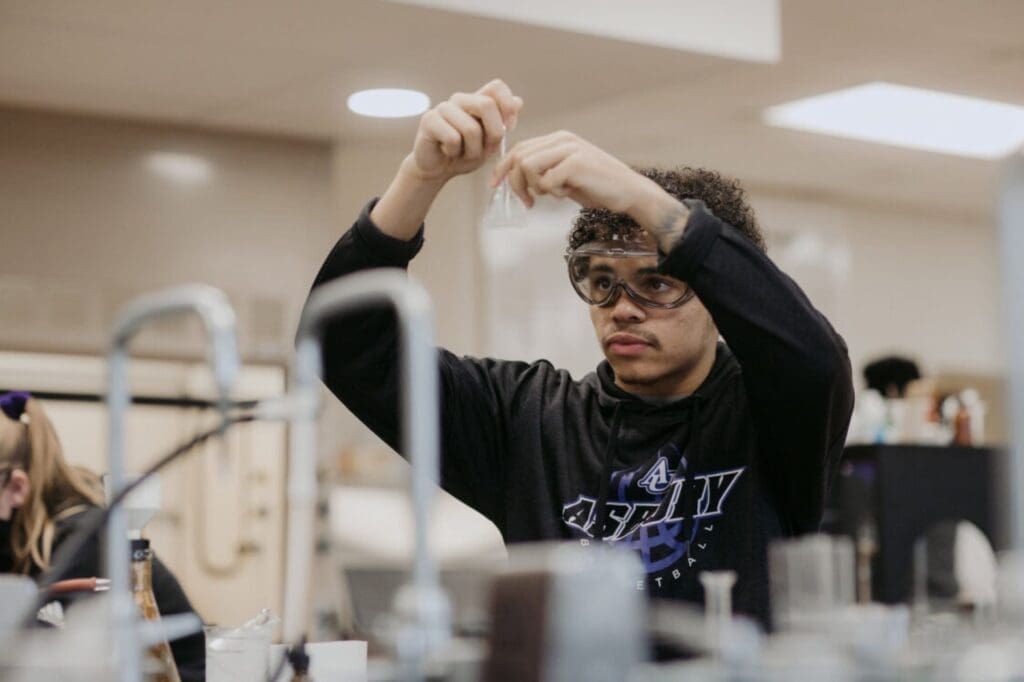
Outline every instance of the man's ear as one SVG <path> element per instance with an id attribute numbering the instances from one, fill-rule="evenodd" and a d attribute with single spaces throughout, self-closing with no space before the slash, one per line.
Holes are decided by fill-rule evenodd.
<path id="1" fill-rule="evenodd" d="M 20 469 L 16 469 L 11 472 L 6 488 L 7 487 L 9 494 L 9 498 L 12 509 L 17 509 L 24 505 L 27 501 L 30 493 L 31 485 L 29 478 L 26 472 Z"/>

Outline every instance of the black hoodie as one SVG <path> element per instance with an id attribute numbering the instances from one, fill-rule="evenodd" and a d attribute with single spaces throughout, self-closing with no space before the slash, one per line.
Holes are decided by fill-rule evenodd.
<path id="1" fill-rule="evenodd" d="M 579 382 L 544 360 L 532 363 L 458 357 L 440 348 L 442 436 L 442 487 L 492 520 L 508 543 L 553 539 L 606 540 L 638 551 L 647 573 L 641 586 L 653 596 L 702 601 L 698 573 L 705 570 L 732 569 L 739 575 L 733 595 L 736 608 L 768 622 L 767 544 L 772 538 L 815 531 L 844 442 L 854 399 L 846 345 L 796 285 L 738 231 L 714 217 L 700 202 L 690 202 L 692 211 L 684 235 L 658 266 L 662 272 L 688 282 L 710 313 L 722 336 L 710 375 L 692 395 L 663 405 L 646 401 L 617 387 L 607 361 Z M 395 319 L 392 311 L 372 311 L 335 321 L 326 328 L 324 365 L 326 386 L 391 447 L 400 448 Z M 405 267 L 423 244 L 423 229 L 408 243 L 383 234 L 369 219 L 372 201 L 327 257 L 313 288 L 349 273 L 375 267 Z"/>

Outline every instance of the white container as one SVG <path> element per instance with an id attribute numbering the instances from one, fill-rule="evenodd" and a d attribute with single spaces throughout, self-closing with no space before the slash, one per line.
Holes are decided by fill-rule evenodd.
<path id="1" fill-rule="evenodd" d="M 366 682 L 368 678 L 367 665 L 367 643 L 363 641 L 333 641 L 327 642 L 306 643 L 305 648 L 310 660 L 309 676 L 315 681 L 326 680 L 333 682 Z M 270 659 L 270 672 L 275 671 L 281 660 L 286 654 L 287 646 L 283 644 L 276 644 L 271 646 Z M 292 679 L 292 671 L 286 663 L 284 670 L 278 680 L 284 682 Z"/>
<path id="2" fill-rule="evenodd" d="M 206 682 L 251 682 L 265 679 L 268 672 L 272 626 L 256 628 L 231 628 L 216 626 L 206 626 L 204 630 L 206 638 Z"/>

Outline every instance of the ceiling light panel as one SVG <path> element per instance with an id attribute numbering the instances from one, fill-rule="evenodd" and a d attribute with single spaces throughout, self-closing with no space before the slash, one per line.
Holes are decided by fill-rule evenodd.
<path id="1" fill-rule="evenodd" d="M 647 0 L 637 3 L 618 0 L 451 0 L 391 0 L 397 2 L 608 38 L 749 61 L 771 63 L 777 62 L 781 54 L 781 21 L 778 0 Z"/>
<path id="2" fill-rule="evenodd" d="M 764 113 L 764 121 L 771 125 L 865 141 L 983 159 L 995 159 L 1008 155 L 1024 145 L 1024 107 L 1011 104 L 882 82 L 875 82 L 799 100 L 767 109 Z"/>

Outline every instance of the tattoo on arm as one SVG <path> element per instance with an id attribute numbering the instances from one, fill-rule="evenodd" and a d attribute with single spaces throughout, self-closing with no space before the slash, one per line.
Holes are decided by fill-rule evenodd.
<path id="1" fill-rule="evenodd" d="M 664 210 L 659 214 L 653 231 L 653 235 L 658 244 L 661 251 L 667 254 L 674 246 L 682 236 L 688 222 L 690 211 L 686 205 L 675 200 L 672 206 Z"/>

